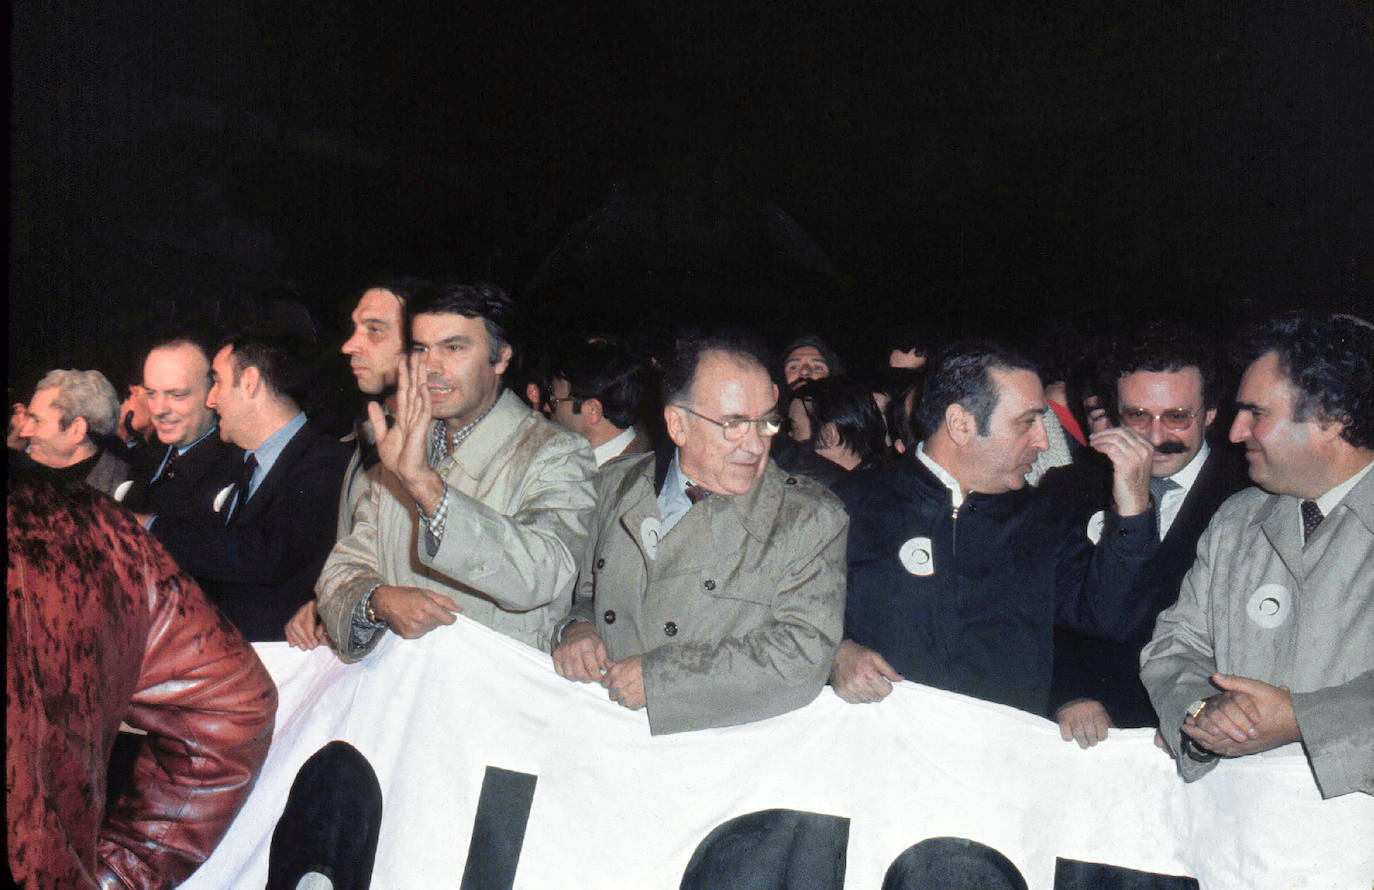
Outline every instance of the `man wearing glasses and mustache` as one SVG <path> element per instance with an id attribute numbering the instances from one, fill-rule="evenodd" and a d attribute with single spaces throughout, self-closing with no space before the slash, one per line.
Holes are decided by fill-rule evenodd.
<path id="1" fill-rule="evenodd" d="M 1193 329 L 1157 322 L 1146 327 L 1118 355 L 1114 367 L 1116 406 L 1122 426 L 1135 431 L 1152 445 L 1150 489 L 1160 537 L 1160 548 L 1143 569 L 1132 596 L 1152 599 L 1151 618 L 1175 602 L 1183 576 L 1195 560 L 1197 541 L 1221 502 L 1248 484 L 1243 461 L 1225 445 L 1210 447 L 1206 436 L 1217 415 L 1218 384 L 1210 347 Z M 1122 644 L 1082 637 L 1063 630 L 1057 632 L 1052 705 L 1064 738 L 1087 748 L 1106 738 L 1108 726 L 1131 727 L 1158 726 L 1158 721 L 1139 676 L 1138 652 L 1150 639 L 1153 619 L 1142 633 Z M 1109 482 L 1104 472 L 1101 500 L 1108 501 Z M 1089 535 L 1095 539 L 1100 529 L 1090 522 Z"/>
<path id="2" fill-rule="evenodd" d="M 782 714 L 811 702 L 823 687 L 843 631 L 847 519 L 839 500 L 816 483 L 784 473 L 768 459 L 771 441 L 781 427 L 777 393 L 763 349 L 741 335 L 682 338 L 664 369 L 665 420 L 671 442 L 659 452 L 618 458 L 604 465 L 598 480 L 598 506 L 570 617 L 558 626 L 553 655 L 557 672 L 572 680 L 601 683 L 613 702 L 634 710 L 647 707 L 650 733 L 659 734 L 742 723 Z"/>

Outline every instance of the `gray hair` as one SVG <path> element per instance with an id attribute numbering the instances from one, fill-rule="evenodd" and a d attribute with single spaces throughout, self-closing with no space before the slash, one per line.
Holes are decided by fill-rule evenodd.
<path id="1" fill-rule="evenodd" d="M 56 387 L 58 392 L 53 404 L 62 412 L 60 426 L 64 430 L 78 417 L 85 418 L 90 436 L 107 436 L 113 434 L 117 426 L 119 411 L 119 399 L 113 386 L 101 372 L 94 370 L 83 371 L 70 369 L 49 371 L 40 381 L 35 391 Z"/>

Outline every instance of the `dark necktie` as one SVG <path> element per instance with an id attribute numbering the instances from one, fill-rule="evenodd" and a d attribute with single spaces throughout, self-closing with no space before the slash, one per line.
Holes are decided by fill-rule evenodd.
<path id="1" fill-rule="evenodd" d="M 700 486 L 693 483 L 688 483 L 684 489 L 691 503 L 694 505 L 710 495 L 710 491 Z"/>
<path id="2" fill-rule="evenodd" d="M 1313 532 L 1322 521 L 1324 516 L 1316 502 L 1311 500 L 1305 500 L 1300 503 L 1304 535 L 1304 541 L 1308 540 Z"/>
<path id="3" fill-rule="evenodd" d="M 234 507 L 227 520 L 227 525 L 233 525 L 243 510 L 249 497 L 251 481 L 258 464 L 255 456 L 250 454 L 244 460 L 239 477 L 235 484 L 236 496 Z"/>
<path id="4" fill-rule="evenodd" d="M 176 446 L 171 446 L 167 457 L 158 476 L 152 483 L 160 483 L 170 481 L 175 478 L 175 470 L 177 461 L 180 455 Z"/>
<path id="5" fill-rule="evenodd" d="M 1170 478 L 1156 478 L 1152 477 L 1149 481 L 1149 490 L 1154 503 L 1154 511 L 1157 528 L 1160 532 L 1160 537 L 1163 538 L 1163 530 L 1161 512 L 1163 498 L 1167 492 L 1182 487 Z"/>

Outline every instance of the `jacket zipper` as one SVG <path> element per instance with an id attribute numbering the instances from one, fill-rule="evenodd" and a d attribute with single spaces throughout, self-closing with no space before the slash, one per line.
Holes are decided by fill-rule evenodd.
<path id="1" fill-rule="evenodd" d="M 951 514 L 952 525 L 951 538 L 951 555 L 957 557 L 957 523 L 960 507 L 957 505 L 952 505 Z"/>

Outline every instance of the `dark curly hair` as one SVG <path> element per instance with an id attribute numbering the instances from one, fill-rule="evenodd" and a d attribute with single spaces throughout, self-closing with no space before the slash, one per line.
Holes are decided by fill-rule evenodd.
<path id="1" fill-rule="evenodd" d="M 1292 311 L 1264 321 L 1249 328 L 1233 348 L 1233 358 L 1239 371 L 1271 352 L 1276 352 L 1280 371 L 1287 376 L 1297 393 L 1292 404 L 1293 418 L 1299 422 L 1317 418 L 1342 423 L 1342 439 L 1358 448 L 1374 448 L 1374 325 L 1356 316 L 1345 314 L 1319 315 L 1304 311 Z"/>

